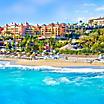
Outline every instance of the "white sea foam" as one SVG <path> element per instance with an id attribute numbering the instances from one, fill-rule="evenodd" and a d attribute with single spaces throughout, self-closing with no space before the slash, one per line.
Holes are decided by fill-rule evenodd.
<path id="1" fill-rule="evenodd" d="M 5 68 L 8 67 L 17 67 L 21 69 L 22 70 L 36 70 L 48 72 L 46 71 L 50 72 L 61 73 L 98 73 L 101 72 L 99 73 L 104 72 L 104 68 L 98 67 L 100 68 L 93 69 L 95 68 L 73 68 L 75 67 L 71 68 L 61 68 L 57 67 L 45 66 L 30 66 L 16 65 L 11 65 L 9 61 L 8 63 L 7 60 L 5 64 L 0 64 L 0 67 L 4 68 L 5 66 Z"/>
<path id="2" fill-rule="evenodd" d="M 99 69 L 87 68 L 64 68 L 60 69 L 56 70 L 56 69 L 51 71 L 51 72 L 62 73 L 93 73 L 104 72 L 104 69 L 100 69 L 99 67 Z"/>
<path id="3" fill-rule="evenodd" d="M 71 81 L 66 77 L 62 77 L 58 79 L 59 82 L 64 83 L 69 83 Z"/>
<path id="4" fill-rule="evenodd" d="M 43 81 L 46 85 L 52 85 L 50 86 L 58 85 L 63 83 L 66 84 L 70 83 L 70 81 L 67 77 L 63 77 L 57 78 L 46 77 Z"/>
<path id="5" fill-rule="evenodd" d="M 86 77 L 82 78 L 85 79 L 99 79 L 102 78 L 100 79 L 104 78 L 104 75 L 96 75 L 98 76 Z"/>
<path id="6" fill-rule="evenodd" d="M 104 75 L 100 76 L 96 76 L 92 78 L 104 78 Z"/>
<path id="7" fill-rule="evenodd" d="M 60 83 L 55 80 L 56 79 L 50 78 L 46 78 L 42 81 L 47 85 L 52 85 L 50 86 L 58 85 Z"/>

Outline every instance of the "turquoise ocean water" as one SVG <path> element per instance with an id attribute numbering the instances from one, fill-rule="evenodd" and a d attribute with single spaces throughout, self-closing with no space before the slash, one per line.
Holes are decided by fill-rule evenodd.
<path id="1" fill-rule="evenodd" d="M 46 72 L 41 71 L 23 70 L 20 69 L 24 69 L 26 68 L 18 67 L 0 67 L 0 104 L 104 104 L 104 73 L 103 71 L 95 72 L 66 72 L 68 73 L 60 72 L 52 72 L 44 71 Z M 99 70 L 100 70 L 104 69 L 103 67 L 79 67 L 80 68 L 75 67 L 71 67 L 71 69 L 77 68 L 77 70 L 88 70 L 85 68 L 96 70 L 96 68 Z"/>

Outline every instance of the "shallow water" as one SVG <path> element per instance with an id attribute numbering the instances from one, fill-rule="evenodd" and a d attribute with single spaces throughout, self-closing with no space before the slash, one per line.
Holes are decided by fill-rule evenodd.
<path id="1" fill-rule="evenodd" d="M 51 72 L 45 71 L 47 72 L 38 71 L 26 70 L 25 71 L 25 67 L 1 67 L 0 74 L 0 104 L 104 104 L 104 72 L 102 71 L 92 73 L 94 72 L 90 72 L 84 73 L 75 72 L 63 73 L 65 72 L 59 73 Z M 75 67 L 79 70 L 85 70 L 87 69 L 83 69 L 83 67 L 79 68 Z M 24 70 L 20 70 L 20 69 L 24 69 Z"/>

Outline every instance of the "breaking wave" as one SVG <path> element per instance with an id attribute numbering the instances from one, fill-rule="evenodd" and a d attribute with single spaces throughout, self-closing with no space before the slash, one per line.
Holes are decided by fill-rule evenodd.
<path id="1" fill-rule="evenodd" d="M 91 81 L 91 80 L 96 79 L 104 79 L 104 75 L 102 74 L 96 74 L 95 76 L 91 75 L 93 76 L 88 76 L 88 74 L 83 74 L 87 76 L 80 76 L 80 75 L 75 77 L 75 75 L 73 78 L 66 76 L 68 77 L 58 77 L 60 78 L 46 77 L 44 78 L 43 81 L 46 85 L 53 86 L 61 84 L 74 84 L 78 86 L 82 84 L 86 85 L 85 84 L 85 83 L 89 85 L 90 85 Z"/>
<path id="2" fill-rule="evenodd" d="M 104 70 L 104 65 L 102 68 L 101 66 L 97 67 L 96 66 L 94 67 L 90 66 L 92 67 L 86 67 L 88 66 L 84 67 L 80 67 L 82 68 L 76 67 L 72 67 L 64 68 L 58 67 L 44 66 L 30 66 L 16 65 L 10 65 L 12 64 L 8 61 L 0 61 L 0 69 L 6 69 L 8 67 L 17 67 L 18 69 L 25 70 L 34 70 L 38 71 L 36 70 L 46 72 L 62 73 L 101 73 L 102 72 L 103 74 Z"/>
<path id="3" fill-rule="evenodd" d="M 43 81 L 46 85 L 51 85 L 52 86 L 62 84 L 66 84 L 70 83 L 70 81 L 67 77 L 63 77 L 57 78 L 46 77 Z"/>
<path id="4" fill-rule="evenodd" d="M 59 69 L 51 70 L 51 72 L 60 73 L 95 73 L 104 72 L 104 69 L 100 68 L 95 69 L 91 68 L 63 68 Z"/>
<path id="5" fill-rule="evenodd" d="M 46 78 L 42 81 L 47 85 L 53 85 L 51 86 L 56 85 L 58 85 L 60 83 L 55 80 L 56 79 L 50 78 Z"/>

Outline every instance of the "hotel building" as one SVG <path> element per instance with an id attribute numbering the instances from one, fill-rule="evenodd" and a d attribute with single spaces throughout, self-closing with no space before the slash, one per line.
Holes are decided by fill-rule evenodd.
<path id="1" fill-rule="evenodd" d="M 36 26 L 30 25 L 28 25 L 30 24 L 26 22 L 25 24 L 21 24 L 23 23 L 19 24 L 14 23 L 8 24 L 6 24 L 1 31 L 1 34 L 12 34 L 17 35 L 15 34 L 22 35 L 23 36 L 27 34 L 32 35 L 40 35 L 46 38 L 54 37 L 58 36 L 62 36 L 65 35 L 66 31 L 66 29 L 67 25 L 63 23 L 61 24 L 57 23 L 57 24 L 52 23 L 48 25 L 44 25 L 46 24 L 40 26 L 40 25 L 37 24 Z"/>
<path id="2" fill-rule="evenodd" d="M 56 23 L 58 24 L 50 23 L 52 24 L 46 25 L 45 24 L 41 26 L 41 35 L 47 37 L 47 38 L 50 37 L 62 36 L 65 35 L 66 29 L 66 24 L 62 23 L 64 24 L 60 24 Z"/>
<path id="3" fill-rule="evenodd" d="M 104 26 L 104 17 L 102 18 L 91 19 L 88 21 L 89 25 L 93 26 L 96 25 L 100 26 Z"/>
<path id="4" fill-rule="evenodd" d="M 7 24 L 3 27 L 2 34 L 7 34 L 5 33 L 10 34 L 16 34 L 23 35 L 28 34 L 33 35 L 34 33 L 34 28 L 26 22 L 25 24 L 21 24 L 23 23 L 19 24 L 14 23 L 8 24 Z"/>

